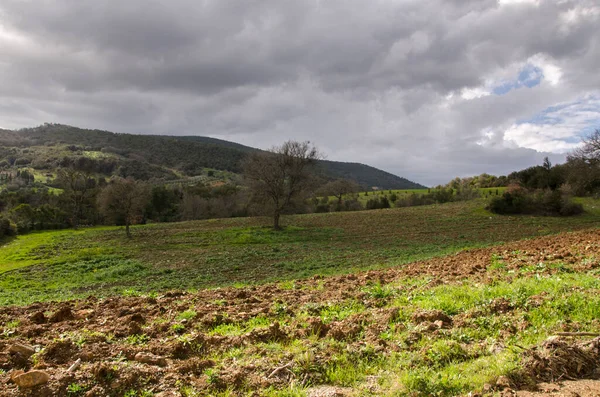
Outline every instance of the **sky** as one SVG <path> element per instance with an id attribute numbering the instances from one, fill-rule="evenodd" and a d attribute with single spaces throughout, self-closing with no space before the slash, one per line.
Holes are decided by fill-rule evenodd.
<path id="1" fill-rule="evenodd" d="M 488 173 L 499 175 L 542 163 L 546 155 L 556 164 L 580 143 L 581 138 L 600 126 L 600 2 L 594 0 L 121 0 L 0 0 L 0 128 L 17 129 L 49 122 L 128 133 L 210 136 L 265 149 L 290 139 L 313 142 L 329 160 L 365 163 L 431 187 L 455 178 Z"/>

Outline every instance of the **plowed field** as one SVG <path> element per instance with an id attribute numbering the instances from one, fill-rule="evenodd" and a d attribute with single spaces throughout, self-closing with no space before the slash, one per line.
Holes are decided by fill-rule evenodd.
<path id="1" fill-rule="evenodd" d="M 595 229 L 526 240 L 489 248 L 475 249 L 391 268 L 330 277 L 317 276 L 307 279 L 238 288 L 229 287 L 189 293 L 176 291 L 154 296 L 90 298 L 63 302 L 35 303 L 25 307 L 0 307 L 0 396 L 131 396 L 254 395 L 458 395 L 472 392 L 506 393 L 540 381 L 519 364 L 526 351 L 559 332 L 600 332 L 600 233 Z M 32 388 L 20 388 L 10 379 L 20 371 L 40 370 L 51 376 L 48 382 Z M 17 344 L 33 348 L 32 354 L 14 352 Z M 77 369 L 67 371 L 73 363 L 81 363 Z"/>

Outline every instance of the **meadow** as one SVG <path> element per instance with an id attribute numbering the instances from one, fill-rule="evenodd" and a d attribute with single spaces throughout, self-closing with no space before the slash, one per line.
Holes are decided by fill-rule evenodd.
<path id="1" fill-rule="evenodd" d="M 522 216 L 497 216 L 483 209 L 485 202 L 481 200 L 417 207 L 355 212 L 297 215 L 284 218 L 285 231 L 275 232 L 268 228 L 269 218 L 238 218 L 136 226 L 133 230 L 133 239 L 127 239 L 120 227 L 102 227 L 30 233 L 7 242 L 0 248 L 0 305 L 24 305 L 35 301 L 60 300 L 97 295 L 155 293 L 172 289 L 192 290 L 217 287 L 249 285 L 323 275 L 347 274 L 365 270 L 399 266 L 419 260 L 451 254 L 463 250 L 597 226 L 600 216 L 594 200 L 588 199 L 583 201 L 588 211 L 583 215 L 570 218 Z"/>
<path id="2" fill-rule="evenodd" d="M 426 188 L 424 189 L 406 189 L 374 190 L 358 192 L 354 194 L 347 194 L 343 196 L 343 199 L 351 198 L 355 197 L 361 205 L 366 206 L 367 202 L 371 199 L 385 196 L 389 199 L 394 194 L 398 200 L 404 199 L 411 195 L 424 196 L 440 190 L 435 188 Z M 494 196 L 501 195 L 506 189 L 506 187 L 498 187 L 496 188 L 477 188 L 475 189 L 483 200 Z M 337 200 L 337 198 L 333 196 L 329 196 L 329 202 L 334 204 Z"/>

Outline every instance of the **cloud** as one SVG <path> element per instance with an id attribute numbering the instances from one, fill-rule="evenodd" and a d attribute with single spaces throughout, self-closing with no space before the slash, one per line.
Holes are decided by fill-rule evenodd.
<path id="1" fill-rule="evenodd" d="M 334 160 L 364 162 L 426 184 L 443 183 L 454 177 L 486 172 L 500 174 L 538 163 L 548 154 L 555 162 L 598 122 L 598 108 L 593 105 L 600 91 L 600 8 L 594 0 L 528 1 L 358 0 L 303 1 L 271 0 L 256 1 L 174 0 L 80 2 L 67 0 L 4 0 L 0 5 L 0 72 L 4 78 L 0 90 L 0 127 L 19 128 L 51 121 L 131 133 L 191 135 L 207 135 L 265 148 L 289 139 L 310 139 Z"/>

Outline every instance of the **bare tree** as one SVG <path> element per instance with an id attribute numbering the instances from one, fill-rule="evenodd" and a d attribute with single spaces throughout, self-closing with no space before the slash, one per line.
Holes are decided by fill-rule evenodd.
<path id="1" fill-rule="evenodd" d="M 142 218 L 144 210 L 149 201 L 149 190 L 147 185 L 142 182 L 134 180 L 131 178 L 123 179 L 125 178 L 116 177 L 102 190 L 98 198 L 99 208 L 102 214 L 116 222 L 122 222 L 125 224 L 127 237 L 131 239 L 130 225 Z"/>
<path id="2" fill-rule="evenodd" d="M 587 137 L 583 138 L 582 141 L 583 145 L 572 152 L 568 156 L 568 160 L 582 160 L 588 162 L 595 162 L 600 160 L 600 129 L 597 129 Z"/>
<path id="3" fill-rule="evenodd" d="M 268 152 L 256 152 L 249 155 L 243 165 L 243 174 L 249 188 L 256 200 L 269 208 L 272 212 L 274 230 L 281 230 L 280 217 L 282 213 L 293 205 L 294 200 L 309 192 L 311 186 L 311 168 L 321 156 L 317 149 L 308 142 L 288 141 L 278 147 L 274 147 Z"/>
<path id="4" fill-rule="evenodd" d="M 323 195 L 329 196 L 333 196 L 337 199 L 336 210 L 339 211 L 342 209 L 343 200 L 344 196 L 349 194 L 358 192 L 360 189 L 359 185 L 355 182 L 351 180 L 343 179 L 339 179 L 326 183 L 320 190 Z"/>

